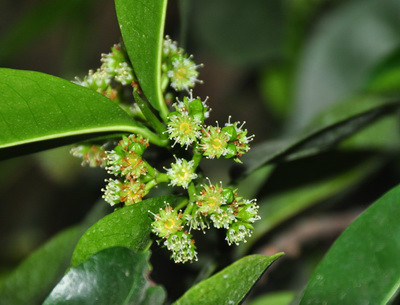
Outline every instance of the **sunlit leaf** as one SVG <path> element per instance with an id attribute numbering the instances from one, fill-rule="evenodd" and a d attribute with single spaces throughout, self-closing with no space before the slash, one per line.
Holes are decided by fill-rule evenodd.
<path id="1" fill-rule="evenodd" d="M 117 15 L 121 32 L 127 51 L 140 85 L 145 95 L 153 107 L 165 113 L 166 107 L 160 86 L 161 82 L 161 52 L 162 48 L 167 0 L 148 1 L 146 0 L 116 0 L 115 2 Z"/>
<path id="2" fill-rule="evenodd" d="M 175 305 L 196 304 L 201 305 L 216 304 L 223 305 L 233 305 L 240 304 L 249 291 L 260 277 L 271 264 L 284 253 L 279 253 L 270 257 L 259 255 L 253 255 L 247 256 L 237 261 L 211 277 L 199 283 L 191 288 L 179 299 L 173 304 Z"/>
<path id="3" fill-rule="evenodd" d="M 134 251 L 143 251 L 149 245 L 151 229 L 150 225 L 154 218 L 149 212 L 157 213 L 159 209 L 165 206 L 165 201 L 174 206 L 178 199 L 176 196 L 159 196 L 161 197 L 151 198 L 135 204 L 131 206 L 120 209 L 108 215 L 100 220 L 86 231 L 78 243 L 73 253 L 71 265 L 76 266 L 83 262 L 92 255 L 104 249 L 117 246 L 122 246 L 130 249 Z"/>

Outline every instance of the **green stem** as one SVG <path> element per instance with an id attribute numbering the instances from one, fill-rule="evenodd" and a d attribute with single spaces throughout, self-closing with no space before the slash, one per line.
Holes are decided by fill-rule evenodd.
<path id="1" fill-rule="evenodd" d="M 130 109 L 130 111 L 135 118 L 138 118 L 144 121 L 146 120 L 146 119 L 141 110 L 140 111 L 140 107 L 139 109 L 135 103 Z"/>
<path id="2" fill-rule="evenodd" d="M 160 121 L 155 115 L 152 111 L 149 104 L 140 97 L 135 88 L 133 91 L 134 98 L 137 104 L 145 117 L 147 121 L 156 131 L 160 136 L 165 138 L 165 136 L 166 128 L 164 124 L 160 122 Z"/>
<path id="3" fill-rule="evenodd" d="M 163 139 L 161 138 L 156 134 L 152 132 L 147 128 L 143 126 L 133 127 L 130 126 L 124 129 L 128 132 L 139 134 L 148 139 L 151 143 L 156 145 L 158 146 L 165 147 L 169 143 L 168 139 Z"/>
<path id="4" fill-rule="evenodd" d="M 170 180 L 167 174 L 163 173 L 157 172 L 157 174 L 155 178 L 155 179 L 157 182 L 158 183 L 169 182 Z"/>
<path id="5" fill-rule="evenodd" d="M 193 150 L 194 152 L 192 160 L 194 161 L 194 170 L 196 170 L 199 165 L 202 158 L 202 154 L 197 151 L 195 146 Z"/>
<path id="6" fill-rule="evenodd" d="M 182 209 L 184 207 L 188 204 L 189 201 L 188 198 L 183 198 L 179 204 L 177 205 L 175 209 L 178 210 Z"/>
<path id="7" fill-rule="evenodd" d="M 167 87 L 169 83 L 169 79 L 168 77 L 164 72 L 161 77 L 161 89 L 163 93 L 164 93 L 167 88 Z"/>
<path id="8" fill-rule="evenodd" d="M 145 191 L 148 192 L 155 186 L 157 185 L 157 181 L 154 179 L 152 180 L 146 184 Z"/>
<path id="9" fill-rule="evenodd" d="M 147 183 L 145 188 L 146 192 L 149 192 L 151 188 L 152 188 L 159 184 L 160 183 L 167 182 L 171 181 L 170 180 L 167 175 L 168 174 L 161 173 L 149 165 L 147 165 L 150 166 L 154 172 L 152 173 L 154 174 L 149 173 L 149 174 L 154 176 L 154 179 L 151 180 Z M 143 161 L 147 164 L 149 164 L 145 161 Z M 148 166 L 146 165 L 146 167 Z"/>
<path id="10" fill-rule="evenodd" d="M 191 182 L 188 187 L 188 192 L 190 201 L 193 202 L 195 201 L 195 196 L 196 190 L 193 182 Z"/>
<path id="11" fill-rule="evenodd" d="M 147 161 L 143 160 L 145 166 L 147 170 L 148 174 L 154 178 L 157 174 L 156 173 L 156 169 L 153 168 Z"/>
<path id="12" fill-rule="evenodd" d="M 192 211 L 195 204 L 196 203 L 190 202 L 187 206 L 183 214 L 184 219 L 186 217 L 184 216 L 191 214 Z"/>
<path id="13" fill-rule="evenodd" d="M 166 123 L 168 122 L 168 118 L 169 110 L 166 104 L 163 95 L 162 97 L 162 101 L 160 105 L 160 115 L 164 122 Z"/>

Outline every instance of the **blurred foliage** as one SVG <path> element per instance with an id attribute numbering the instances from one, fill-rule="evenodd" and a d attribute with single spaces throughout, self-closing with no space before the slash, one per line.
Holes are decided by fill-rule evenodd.
<path id="1" fill-rule="evenodd" d="M 248 129 L 257 135 L 253 161 L 244 164 L 257 172 L 247 171 L 247 178 L 240 178 L 237 169 L 232 169 L 232 176 L 244 191 L 245 196 L 257 195 L 263 217 L 248 245 L 237 249 L 228 248 L 218 231 L 211 231 L 198 246 L 203 256 L 197 264 L 177 266 L 170 262 L 165 251 L 153 251 L 151 262 L 154 267 L 150 277 L 166 287 L 169 301 L 174 301 L 194 283 L 229 265 L 237 255 L 258 251 L 269 244 L 296 221 L 305 220 L 311 215 L 317 216 L 345 213 L 352 209 L 364 209 L 400 180 L 398 107 L 393 105 L 399 103 L 400 79 L 399 0 L 303 0 L 211 1 L 171 0 L 168 6 L 166 33 L 186 43 L 188 50 L 206 64 L 199 76 L 207 85 L 197 88 L 195 94 L 210 97 L 211 120 L 226 120 L 225 109 L 232 109 L 233 117 L 247 120 Z M 61 149 L 3 161 L 0 165 L 0 190 L 2 197 L 0 230 L 5 233 L 0 238 L 3 250 L 0 256 L 0 268 L 4 283 L 13 267 L 48 238 L 64 228 L 80 222 L 99 196 L 104 172 L 80 167 L 79 162 L 68 155 L 66 148 Z M 31 0 L 17 1 L 6 0 L 1 2 L 0 65 L 20 69 L 33 69 L 62 76 L 68 79 L 98 65 L 100 54 L 120 39 L 112 1 Z M 331 238 L 317 238 L 307 242 L 297 257 L 283 259 L 268 271 L 268 277 L 255 286 L 249 304 L 286 304 L 305 287 L 311 273 L 340 232 L 333 232 Z M 225 165 L 204 165 L 208 176 L 218 176 Z M 35 251 L 19 268 L 25 269 L 35 256 Z M 177 286 L 171 283 L 171 273 L 176 278 Z M 273 293 L 281 290 L 292 291 L 279 295 Z M 382 211 L 382 218 L 391 216 Z"/>

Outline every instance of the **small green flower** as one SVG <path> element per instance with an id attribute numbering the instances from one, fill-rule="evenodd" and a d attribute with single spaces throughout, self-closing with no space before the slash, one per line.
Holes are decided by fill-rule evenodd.
<path id="1" fill-rule="evenodd" d="M 104 69 L 100 68 L 101 69 L 97 69 L 95 73 L 93 70 L 89 70 L 89 72 L 87 76 L 85 76 L 83 80 L 80 80 L 77 76 L 73 82 L 84 87 L 90 88 L 91 89 L 100 93 L 104 92 L 110 84 L 111 80 L 111 77 Z"/>
<path id="2" fill-rule="evenodd" d="M 118 142 L 118 145 L 122 151 L 133 151 L 137 154 L 141 156 L 149 145 L 149 141 L 141 136 L 141 135 L 132 134 L 128 136 L 128 137 L 124 136 L 121 138 L 123 139 Z M 119 148 L 115 148 L 116 151 Z"/>
<path id="3" fill-rule="evenodd" d="M 149 211 L 153 215 L 155 219 L 153 223 L 151 224 L 153 233 L 162 238 L 167 238 L 175 234 L 179 231 L 181 231 L 183 227 L 182 214 L 174 209 L 167 203 L 165 209 L 160 209 L 158 214 L 154 214 Z"/>
<path id="4" fill-rule="evenodd" d="M 209 229 L 210 228 L 209 221 L 205 215 L 203 215 L 197 208 L 190 214 L 185 215 L 185 219 L 187 223 L 188 226 L 189 224 L 189 233 L 192 229 L 197 230 L 201 230 L 204 232 L 205 229 Z"/>
<path id="5" fill-rule="evenodd" d="M 187 113 L 173 112 L 168 118 L 168 123 L 167 130 L 170 139 L 175 141 L 172 147 L 178 143 L 182 146 L 186 146 L 186 149 L 194 142 L 199 138 L 201 134 L 200 129 L 201 131 L 201 122 L 196 118 L 191 116 Z"/>
<path id="6" fill-rule="evenodd" d="M 147 174 L 147 169 L 145 164 L 141 156 L 134 151 L 130 150 L 126 151 L 121 149 L 117 146 L 113 151 L 107 151 L 107 165 L 106 169 L 108 173 L 113 174 L 117 176 L 124 176 L 128 179 L 136 179 L 143 175 Z"/>
<path id="7" fill-rule="evenodd" d="M 123 52 L 120 44 L 115 44 L 112 48 L 110 53 L 105 54 L 105 53 L 101 54 L 101 57 L 102 67 L 110 76 L 114 77 L 116 74 L 116 70 L 119 66 L 121 63 L 126 62 L 126 57 L 124 52 Z"/>
<path id="8" fill-rule="evenodd" d="M 212 185 L 211 183 L 208 185 L 203 185 L 201 190 L 196 196 L 196 203 L 198 207 L 199 212 L 205 215 L 210 215 L 214 213 L 218 213 L 220 206 L 226 204 L 226 200 L 223 193 L 223 189 L 221 185 Z"/>
<path id="9" fill-rule="evenodd" d="M 178 48 L 177 43 L 176 41 L 171 40 L 169 36 L 167 35 L 164 40 L 163 43 L 163 56 L 168 57 L 170 57 L 178 54 L 182 52 L 183 50 Z"/>
<path id="10" fill-rule="evenodd" d="M 188 90 L 194 87 L 196 83 L 201 83 L 198 79 L 199 72 L 196 70 L 203 65 L 196 65 L 192 59 L 192 56 L 187 57 L 182 54 L 178 54 L 173 57 L 171 70 L 167 71 L 167 75 L 171 82 L 171 86 L 177 91 Z"/>
<path id="11" fill-rule="evenodd" d="M 239 245 L 240 242 L 246 242 L 246 237 L 250 237 L 252 234 L 253 230 L 251 225 L 245 223 L 239 222 L 235 222 L 228 227 L 226 235 L 226 239 L 229 245 L 234 244 Z"/>
<path id="12" fill-rule="evenodd" d="M 235 161 L 241 163 L 238 158 L 250 150 L 250 146 L 249 143 L 254 139 L 254 135 L 247 136 L 248 132 L 247 129 L 243 129 L 245 122 L 243 122 L 240 126 L 240 122 L 236 122 L 232 123 L 230 121 L 231 117 L 230 116 L 228 122 L 222 130 L 226 132 L 229 136 L 229 145 L 233 146 L 228 148 L 229 151 L 226 156 L 230 158 L 235 156 Z"/>
<path id="13" fill-rule="evenodd" d="M 82 166 L 88 165 L 91 167 L 105 167 L 106 163 L 105 161 L 106 153 L 103 147 L 98 145 L 80 145 L 73 147 L 70 152 L 74 157 L 82 158 Z"/>
<path id="14" fill-rule="evenodd" d="M 226 148 L 228 143 L 229 138 L 228 134 L 222 131 L 221 128 L 212 126 L 207 126 L 207 128 L 203 129 L 202 132 L 201 142 L 200 146 L 203 152 L 203 155 L 210 159 L 217 158 L 224 156 L 227 152 Z"/>
<path id="15" fill-rule="evenodd" d="M 198 260 L 197 255 L 196 248 L 194 244 L 194 240 L 191 239 L 192 235 L 186 232 L 180 231 L 170 236 L 164 241 L 163 245 L 167 247 L 167 249 L 172 252 L 171 257 L 176 263 L 184 263 L 189 261 Z"/>
<path id="16" fill-rule="evenodd" d="M 171 168 L 167 169 L 167 173 L 168 177 L 170 180 L 170 185 L 175 186 L 180 186 L 186 189 L 191 181 L 197 178 L 197 174 L 194 171 L 194 161 L 192 160 L 188 162 L 187 160 L 183 159 L 177 159 L 175 156 L 176 160 L 176 163 L 171 163 Z"/>
<path id="17" fill-rule="evenodd" d="M 243 222 L 249 223 L 253 223 L 262 218 L 258 215 L 258 211 L 259 207 L 256 203 L 255 199 L 251 200 L 241 200 L 241 201 L 238 205 L 236 217 Z"/>
<path id="18" fill-rule="evenodd" d="M 123 182 L 117 179 L 109 179 L 105 181 L 108 183 L 104 189 L 101 190 L 104 192 L 103 199 L 107 202 L 112 206 L 121 202 L 125 203 L 125 205 L 131 205 L 135 203 L 140 202 L 147 193 L 146 189 L 146 185 L 139 181 L 138 180 L 128 179 Z"/>
<path id="19" fill-rule="evenodd" d="M 231 225 L 236 219 L 233 208 L 229 206 L 221 206 L 215 213 L 211 214 L 210 218 L 215 228 L 223 228 L 228 229 L 229 225 Z"/>
<path id="20" fill-rule="evenodd" d="M 126 204 L 124 205 L 131 205 L 139 202 L 143 200 L 142 199 L 147 193 L 145 184 L 137 180 L 131 179 L 127 179 L 124 183 L 120 185 L 120 200 Z"/>
<path id="21" fill-rule="evenodd" d="M 199 98 L 201 97 L 193 98 L 193 94 L 191 89 L 189 92 L 189 97 L 184 96 L 182 102 L 177 99 L 177 103 L 174 103 L 173 106 L 176 110 L 178 112 L 182 114 L 188 114 L 193 117 L 197 119 L 201 124 L 205 122 L 203 121 L 210 116 L 209 115 L 210 109 L 206 103 L 208 99 L 208 96 L 204 101 Z"/>
<path id="22" fill-rule="evenodd" d="M 115 80 L 125 86 L 125 85 L 129 85 L 133 82 L 135 78 L 134 77 L 132 68 L 129 66 L 127 62 L 121 62 L 123 63 L 119 63 L 118 67 L 115 70 Z"/>
<path id="23" fill-rule="evenodd" d="M 104 193 L 102 197 L 104 200 L 112 206 L 121 202 L 120 193 L 120 187 L 122 183 L 119 180 L 110 178 L 105 180 L 108 183 L 105 188 L 100 190 Z"/>

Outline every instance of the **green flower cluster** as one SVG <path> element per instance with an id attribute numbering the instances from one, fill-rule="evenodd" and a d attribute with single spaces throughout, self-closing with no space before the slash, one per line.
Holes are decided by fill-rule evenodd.
<path id="1" fill-rule="evenodd" d="M 106 169 L 110 175 L 111 173 L 119 178 L 117 179 L 106 179 L 107 185 L 102 191 L 104 192 L 103 198 L 112 206 L 113 206 L 122 202 L 126 205 L 130 205 L 139 202 L 148 192 L 145 182 L 149 180 L 147 176 L 149 166 L 142 158 L 143 153 L 149 145 L 147 140 L 140 136 L 132 134 L 128 137 L 124 136 L 115 147 L 113 150 L 107 151 L 105 159 L 106 163 Z"/>
<path id="2" fill-rule="evenodd" d="M 222 156 L 226 158 L 233 158 L 235 162 L 242 163 L 238 158 L 244 155 L 250 148 L 249 144 L 255 136 L 247 136 L 248 132 L 247 129 L 243 129 L 244 123 L 237 122 L 231 123 L 230 118 L 224 127 L 214 126 L 204 124 L 205 119 L 208 118 L 210 110 L 206 103 L 206 100 L 202 101 L 199 97 L 193 99 L 192 92 L 190 92 L 190 97 L 184 97 L 182 101 L 177 100 L 173 105 L 175 111 L 169 113 L 168 117 L 167 132 L 170 139 L 174 141 L 173 146 L 179 144 L 187 149 L 190 145 L 195 144 L 194 149 L 208 159 L 220 158 Z"/>
<path id="3" fill-rule="evenodd" d="M 258 208 L 255 200 L 249 200 L 239 197 L 236 189 L 213 183 L 202 176 L 199 166 L 203 158 L 214 159 L 223 157 L 239 162 L 239 158 L 250 149 L 249 144 L 254 136 L 248 136 L 248 132 L 240 122 L 231 122 L 230 116 L 225 126 L 206 125 L 205 120 L 209 117 L 210 109 L 205 101 L 198 97 L 194 98 L 191 90 L 198 81 L 198 67 L 178 44 L 167 37 L 164 42 L 162 53 L 162 83 L 160 84 L 165 100 L 172 100 L 175 94 L 168 90 L 169 85 L 174 91 L 187 91 L 189 95 L 177 100 L 170 107 L 166 102 L 165 109 L 159 109 L 159 117 L 148 103 L 140 97 L 140 88 L 134 77 L 127 55 L 120 45 L 114 45 L 110 54 L 102 54 L 102 65 L 96 72 L 90 71 L 88 76 L 78 83 L 101 93 L 117 102 L 124 109 L 140 122 L 141 135 L 124 136 L 117 144 L 106 140 L 104 145 L 85 144 L 74 147 L 71 152 L 75 156 L 82 158 L 84 164 L 104 167 L 113 178 L 106 179 L 107 185 L 102 189 L 104 200 L 112 206 L 120 207 L 139 203 L 150 191 L 160 183 L 166 183 L 175 188 L 175 192 L 180 190 L 188 196 L 176 209 L 168 203 L 156 214 L 151 213 L 155 219 L 151 225 L 152 231 L 158 238 L 158 243 L 171 252 L 171 258 L 180 263 L 197 260 L 197 250 L 191 234 L 192 230 L 221 229 L 226 231 L 226 240 L 229 245 L 244 242 L 253 233 L 253 223 L 259 219 Z M 164 167 L 165 172 L 160 171 L 149 164 L 143 157 L 150 143 L 168 147 L 173 153 L 175 160 L 171 162 L 169 167 Z M 121 91 L 124 85 L 134 90 L 133 95 L 137 104 L 127 105 L 124 100 L 129 95 Z M 152 151 L 149 155 L 155 158 L 156 153 Z M 104 147 L 114 147 L 108 151 Z"/>
<path id="4" fill-rule="evenodd" d="M 84 166 L 88 165 L 91 167 L 105 167 L 106 164 L 105 159 L 106 153 L 104 147 L 99 145 L 91 144 L 81 144 L 83 145 L 78 145 L 72 148 L 70 152 L 75 157 L 81 158 L 83 160 L 82 161 L 81 165 Z"/>
<path id="5" fill-rule="evenodd" d="M 115 85 L 119 84 L 123 86 L 130 85 L 136 81 L 133 71 L 128 59 L 126 52 L 120 44 L 115 44 L 111 49 L 110 53 L 100 55 L 102 64 L 96 71 L 90 70 L 87 76 L 85 76 L 82 80 L 77 77 L 74 82 L 82 86 L 89 88 L 98 92 L 113 100 L 120 100 L 120 89 Z"/>
<path id="6" fill-rule="evenodd" d="M 202 83 L 198 78 L 199 72 L 196 70 L 204 65 L 196 65 L 194 61 L 192 60 L 193 56 L 187 55 L 183 49 L 178 47 L 176 42 L 171 40 L 168 35 L 164 41 L 163 48 L 163 64 L 162 68 L 163 74 L 163 78 L 165 82 L 164 86 L 169 83 L 172 88 L 176 91 L 189 91 L 189 89 L 194 87 L 196 83 Z"/>

